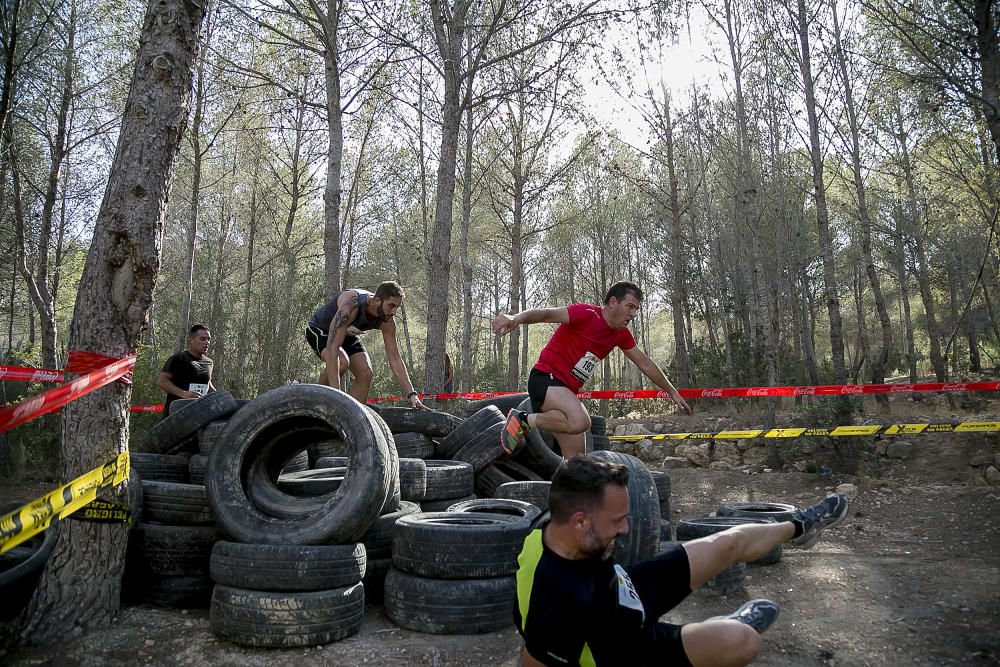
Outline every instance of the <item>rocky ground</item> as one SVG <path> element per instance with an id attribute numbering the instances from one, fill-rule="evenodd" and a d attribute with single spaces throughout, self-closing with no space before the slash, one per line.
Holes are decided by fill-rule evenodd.
<path id="1" fill-rule="evenodd" d="M 725 597 L 696 593 L 664 619 L 684 623 L 729 611 L 752 597 L 770 597 L 782 606 L 781 616 L 765 637 L 765 650 L 754 664 L 776 667 L 800 666 L 995 665 L 1000 663 L 1000 487 L 987 483 L 987 469 L 1000 466 L 1000 434 L 932 434 L 908 437 L 897 458 L 885 456 L 889 442 L 858 439 L 857 446 L 869 452 L 861 476 L 823 475 L 798 469 L 822 470 L 830 453 L 822 443 L 801 442 L 805 449 L 796 457 L 794 440 L 783 444 L 790 471 L 764 472 L 764 460 L 747 461 L 726 448 L 707 452 L 709 467 L 673 467 L 673 522 L 710 513 L 723 501 L 756 500 L 809 504 L 840 483 L 853 483 L 857 490 L 850 518 L 809 551 L 788 550 L 777 565 L 749 569 L 745 590 Z M 513 628 L 480 636 L 433 636 L 400 629 L 389 623 L 378 600 L 370 600 L 363 628 L 357 636 L 328 646 L 291 650 L 251 650 L 217 640 L 210 632 L 207 610 L 177 611 L 142 605 L 125 608 L 111 627 L 56 646 L 19 647 L 0 654 L 0 662 L 12 665 L 228 665 L 282 667 L 313 665 L 516 665 L 521 643 Z M 679 428 L 667 419 L 641 421 L 641 428 L 685 431 L 733 428 L 740 424 L 739 416 L 703 414 Z M 688 458 L 668 449 L 626 446 L 643 455 L 652 468 L 661 468 L 666 458 Z M 0 492 L 0 500 L 28 499 L 47 486 L 30 481 Z M 958 412 L 945 418 L 994 420 L 991 412 Z M 895 421 L 919 421 L 917 410 L 911 410 Z M 731 466 L 710 466 L 729 456 Z M 740 455 L 756 446 L 743 442 Z"/>

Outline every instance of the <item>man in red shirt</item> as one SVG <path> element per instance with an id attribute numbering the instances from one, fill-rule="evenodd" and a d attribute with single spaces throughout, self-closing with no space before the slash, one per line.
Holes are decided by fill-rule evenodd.
<path id="1" fill-rule="evenodd" d="M 553 336 L 543 349 L 528 379 L 528 391 L 532 409 L 531 415 L 513 408 L 508 414 L 506 427 L 502 434 L 504 447 L 509 453 L 522 446 L 527 428 L 538 428 L 553 432 L 565 458 L 585 451 L 585 433 L 590 427 L 590 416 L 576 395 L 582 385 L 588 381 L 600 362 L 617 346 L 655 384 L 669 393 L 673 401 L 689 415 L 693 411 L 656 364 L 637 347 L 628 325 L 638 313 L 643 296 L 640 288 L 631 282 L 617 282 L 609 290 L 602 306 L 579 304 L 562 307 L 524 310 L 514 315 L 499 314 L 492 322 L 493 333 L 504 336 L 519 325 L 547 322 L 559 324 Z"/>

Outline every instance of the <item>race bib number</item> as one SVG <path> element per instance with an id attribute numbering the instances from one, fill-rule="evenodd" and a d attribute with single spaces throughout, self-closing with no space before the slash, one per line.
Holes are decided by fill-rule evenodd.
<path id="1" fill-rule="evenodd" d="M 643 604 L 636 591 L 632 581 L 623 567 L 616 563 L 614 567 L 616 572 L 618 584 L 618 602 L 619 606 L 637 611 L 641 614 L 643 624 L 645 620 L 645 614 Z"/>
<path id="2" fill-rule="evenodd" d="M 198 394 L 203 397 L 208 393 L 209 385 L 202 383 L 190 383 L 189 386 L 189 390 Z"/>
<path id="3" fill-rule="evenodd" d="M 596 355 L 588 351 L 576 364 L 571 370 L 571 374 L 583 383 L 587 382 L 595 371 L 600 360 Z"/>

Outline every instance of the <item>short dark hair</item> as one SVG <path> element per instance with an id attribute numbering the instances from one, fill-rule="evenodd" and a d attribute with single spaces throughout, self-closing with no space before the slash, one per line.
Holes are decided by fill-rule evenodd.
<path id="1" fill-rule="evenodd" d="M 629 477 L 625 466 L 578 453 L 561 463 L 551 481 L 549 497 L 549 506 L 552 521 L 556 523 L 565 523 L 578 511 L 592 512 L 603 498 L 605 488 L 610 485 L 627 486 Z"/>
<path id="2" fill-rule="evenodd" d="M 378 285 L 374 293 L 374 296 L 383 300 L 389 298 L 397 297 L 402 300 L 406 295 L 400 285 L 394 281 L 385 281 Z"/>
<path id="3" fill-rule="evenodd" d="M 641 289 L 635 283 L 624 281 L 619 281 L 612 285 L 605 296 L 604 304 L 609 304 L 612 297 L 620 302 L 628 293 L 632 293 L 639 302 L 643 301 L 644 297 Z"/>
<path id="4" fill-rule="evenodd" d="M 190 327 L 188 337 L 191 338 L 195 337 L 200 330 L 204 330 L 210 333 L 209 329 L 206 325 L 198 323 Z"/>

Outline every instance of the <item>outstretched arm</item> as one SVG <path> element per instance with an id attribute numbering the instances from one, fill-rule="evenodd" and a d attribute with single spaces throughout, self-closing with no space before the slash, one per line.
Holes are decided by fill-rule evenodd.
<path id="1" fill-rule="evenodd" d="M 629 359 L 655 384 L 669 393 L 672 399 L 678 407 L 689 415 L 693 415 L 693 410 L 683 398 L 658 366 L 644 353 L 636 346 L 628 350 L 623 350 L 625 356 Z"/>
<path id="2" fill-rule="evenodd" d="M 415 391 L 399 351 L 396 336 L 396 327 L 394 322 L 389 321 L 383 323 L 380 327 L 383 337 L 386 354 L 390 367 L 404 394 L 410 401 L 413 408 L 429 410 L 420 400 Z"/>
<path id="3" fill-rule="evenodd" d="M 552 323 L 569 323 L 569 314 L 566 307 L 557 307 L 555 308 L 528 309 L 514 315 L 498 314 L 492 323 L 492 329 L 494 333 L 501 336 L 511 332 L 517 326 L 524 324 L 530 324 L 547 322 Z"/>

